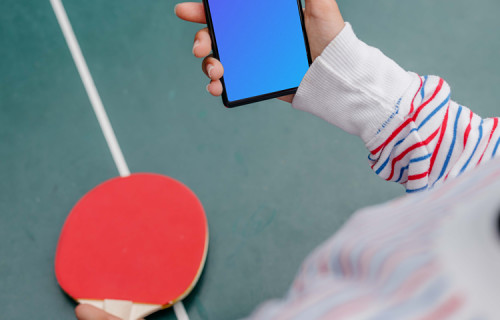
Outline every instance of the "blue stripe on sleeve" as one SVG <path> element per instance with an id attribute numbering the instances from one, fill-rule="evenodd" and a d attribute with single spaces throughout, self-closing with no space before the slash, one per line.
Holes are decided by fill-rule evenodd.
<path id="1" fill-rule="evenodd" d="M 456 140 L 458 123 L 461 114 L 462 108 L 462 106 L 459 106 L 459 108 L 457 112 L 457 114 L 454 125 L 453 138 L 447 155 L 443 166 L 439 176 L 438 177 L 434 182 L 433 185 L 442 178 L 449 164 L 450 159 L 453 152 Z"/>
<path id="2" fill-rule="evenodd" d="M 418 158 L 412 159 L 411 159 L 408 165 L 402 168 L 401 167 L 400 175 L 397 181 L 395 182 L 400 182 L 402 178 L 404 171 L 408 169 L 410 164 L 413 163 L 425 160 L 431 157 L 432 153 L 431 153 L 424 156 Z"/>
<path id="3" fill-rule="evenodd" d="M 424 120 L 419 126 L 418 128 L 414 128 L 411 130 L 409 132 L 405 137 L 397 142 L 393 147 L 393 149 L 399 145 L 404 142 L 404 141 L 412 132 L 417 131 L 422 128 L 424 124 L 430 120 L 440 109 L 447 104 L 450 99 L 450 95 L 448 95 L 446 99 L 428 115 Z M 389 156 L 383 163 L 376 171 L 376 174 L 378 174 L 385 168 L 389 161 L 391 157 L 392 152 Z"/>
<path id="4" fill-rule="evenodd" d="M 389 156 L 380 167 L 376 170 L 376 174 L 378 175 L 385 167 L 389 161 L 390 160 L 390 156 Z"/>
<path id="5" fill-rule="evenodd" d="M 428 185 L 425 186 L 417 189 L 408 189 L 407 188 L 406 193 L 414 193 L 422 191 L 427 189 L 428 187 Z"/>
<path id="6" fill-rule="evenodd" d="M 428 78 L 427 74 L 425 77 L 424 75 L 424 82 L 421 89 L 421 98 L 423 101 L 425 94 L 425 86 L 428 79 Z"/>
<path id="7" fill-rule="evenodd" d="M 476 144 L 474 149 L 472 153 L 467 161 L 460 171 L 459 175 L 460 174 L 462 174 L 468 166 L 473 156 L 474 156 L 481 141 L 483 133 L 483 121 L 482 119 L 479 128 L 479 137 Z"/>
<path id="8" fill-rule="evenodd" d="M 429 154 L 428 154 L 424 156 L 410 160 L 410 163 L 413 163 L 425 160 L 431 157 L 432 153 L 431 153 Z"/>
<path id="9" fill-rule="evenodd" d="M 445 100 L 436 108 L 424 119 L 420 125 L 419 124 L 418 130 L 438 112 L 443 106 L 447 104 L 450 99 L 450 93 Z"/>
<path id="10" fill-rule="evenodd" d="M 405 169 L 406 171 L 409 167 L 409 163 L 407 166 L 401 168 L 400 174 L 398 179 L 394 182 L 398 183 L 400 182 L 403 176 Z"/>
<path id="11" fill-rule="evenodd" d="M 497 150 L 500 144 L 500 138 L 499 138 L 496 143 L 495 147 L 493 151 L 492 158 L 496 155 Z"/>

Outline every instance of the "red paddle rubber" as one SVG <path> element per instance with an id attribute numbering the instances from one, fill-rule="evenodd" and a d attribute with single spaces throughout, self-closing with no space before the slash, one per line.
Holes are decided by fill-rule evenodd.
<path id="1" fill-rule="evenodd" d="M 208 245 L 208 226 L 202 205 L 193 192 L 183 184 L 171 178 L 156 174 L 134 174 L 130 176 L 114 178 L 103 183 L 86 194 L 73 208 L 65 223 L 59 239 L 55 260 L 55 271 L 58 282 L 64 291 L 76 300 L 103 300 L 107 299 L 124 300 L 140 303 L 169 306 L 185 297 L 191 290 L 200 276 L 206 257 Z"/>

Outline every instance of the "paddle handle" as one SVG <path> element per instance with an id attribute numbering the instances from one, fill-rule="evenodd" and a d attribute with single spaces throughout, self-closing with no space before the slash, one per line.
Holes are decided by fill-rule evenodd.
<path id="1" fill-rule="evenodd" d="M 161 305 L 142 304 L 136 303 L 131 302 L 133 301 L 119 300 L 108 299 L 102 300 L 88 300 L 82 299 L 77 302 L 84 304 L 89 304 L 95 307 L 102 309 L 107 312 L 121 319 L 126 320 L 136 320 L 141 319 L 157 311 L 163 309 Z"/>

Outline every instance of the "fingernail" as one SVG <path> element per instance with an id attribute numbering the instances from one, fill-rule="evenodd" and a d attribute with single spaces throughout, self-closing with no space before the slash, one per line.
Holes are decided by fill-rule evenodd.
<path id="1" fill-rule="evenodd" d="M 209 77 L 211 78 L 211 71 L 213 70 L 214 66 L 215 65 L 209 64 L 207 66 L 207 72 Z"/>
<path id="2" fill-rule="evenodd" d="M 209 83 L 206 87 L 206 91 L 210 93 L 209 89 L 209 85 L 210 85 Z"/>
<path id="3" fill-rule="evenodd" d="M 174 14 L 176 14 L 176 10 L 178 5 L 177 3 L 174 7 Z"/>
<path id="4" fill-rule="evenodd" d="M 193 53 L 194 55 L 194 51 L 196 47 L 201 43 L 199 42 L 201 41 L 197 40 L 194 42 L 193 49 Z"/>

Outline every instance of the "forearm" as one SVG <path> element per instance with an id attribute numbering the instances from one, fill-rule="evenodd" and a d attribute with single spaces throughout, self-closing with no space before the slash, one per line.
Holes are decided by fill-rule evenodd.
<path id="1" fill-rule="evenodd" d="M 369 46 L 356 38 L 349 23 L 345 28 L 329 45 L 315 61 L 301 83 L 292 104 L 296 108 L 312 113 L 341 128 L 350 133 L 360 136 L 370 151 L 370 160 L 373 170 L 384 179 L 404 184 L 409 192 L 426 189 L 443 180 L 460 174 L 495 155 L 498 138 L 497 119 L 482 120 L 479 116 L 473 114 L 467 109 L 450 100 L 450 87 L 439 77 L 420 77 L 414 73 L 407 72 L 377 49 Z"/>

